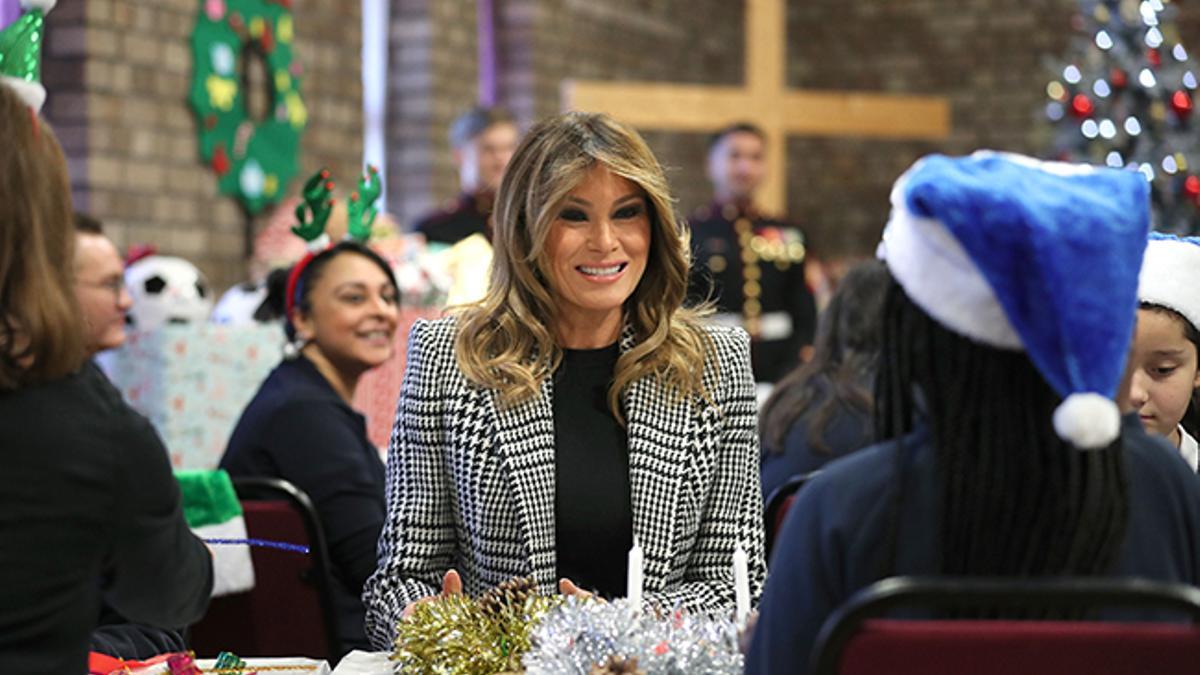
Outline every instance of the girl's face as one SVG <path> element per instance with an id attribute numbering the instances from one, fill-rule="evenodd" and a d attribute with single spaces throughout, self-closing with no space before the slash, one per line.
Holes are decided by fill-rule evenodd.
<path id="1" fill-rule="evenodd" d="M 1146 430 L 1167 437 L 1178 447 L 1179 442 L 1178 425 L 1183 418 L 1194 390 L 1200 386 L 1200 373 L 1196 346 L 1185 338 L 1183 320 L 1166 312 L 1140 308 L 1131 358 L 1132 377 L 1130 395 L 1131 403 L 1137 411 Z"/>
<path id="2" fill-rule="evenodd" d="M 393 338 L 398 322 L 397 293 L 390 280 L 372 260 L 357 254 L 343 252 L 326 265 L 309 297 L 311 311 L 298 317 L 295 324 L 298 333 L 316 345 L 325 357 L 337 367 L 355 370 L 366 370 L 382 364 L 392 355 L 394 346 Z"/>

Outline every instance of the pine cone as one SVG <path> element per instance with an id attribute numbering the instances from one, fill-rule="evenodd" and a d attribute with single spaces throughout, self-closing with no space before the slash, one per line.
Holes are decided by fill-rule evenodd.
<path id="1" fill-rule="evenodd" d="M 479 603 L 481 609 L 485 615 L 495 616 L 512 607 L 523 607 L 528 599 L 536 594 L 536 585 L 530 577 L 510 579 L 490 590 L 480 598 Z"/>
<path id="2" fill-rule="evenodd" d="M 646 671 L 638 668 L 638 660 L 636 657 L 632 658 L 625 658 L 614 655 L 610 655 L 604 664 L 593 665 L 588 675 L 646 675 Z"/>

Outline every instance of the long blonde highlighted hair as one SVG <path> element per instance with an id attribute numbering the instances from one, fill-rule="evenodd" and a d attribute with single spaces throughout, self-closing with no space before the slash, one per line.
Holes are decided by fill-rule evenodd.
<path id="1" fill-rule="evenodd" d="M 493 256 L 489 291 L 481 301 L 459 309 L 456 349 L 458 365 L 470 382 L 500 391 L 502 404 L 514 405 L 539 394 L 541 383 L 557 369 L 563 354 L 555 338 L 556 304 L 548 282 L 549 260 L 545 242 L 564 200 L 596 164 L 636 184 L 645 192 L 651 226 L 651 242 L 646 269 L 637 287 L 625 303 L 624 321 L 633 338 L 633 346 L 619 356 L 608 398 L 615 416 L 624 422 L 620 399 L 631 383 L 650 375 L 678 397 L 707 396 L 702 381 L 703 364 L 714 347 L 698 321 L 706 309 L 683 308 L 690 263 L 690 237 L 683 223 L 677 219 L 663 169 L 639 134 L 605 115 L 573 112 L 545 119 L 529 131 L 510 161 L 498 191 L 494 213 Z"/>
<path id="2" fill-rule="evenodd" d="M 79 368 L 85 357 L 84 330 L 73 286 L 74 249 L 75 235 L 69 185 L 65 160 L 53 132 L 10 87 L 0 84 L 0 193 L 0 391 L 8 391 L 59 378 Z"/>

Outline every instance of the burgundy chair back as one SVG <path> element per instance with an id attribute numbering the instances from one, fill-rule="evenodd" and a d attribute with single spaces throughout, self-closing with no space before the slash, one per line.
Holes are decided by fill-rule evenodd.
<path id="1" fill-rule="evenodd" d="M 1200 672 L 1200 588 L 1131 578 L 1076 578 L 1033 580 L 898 577 L 883 580 L 857 593 L 826 621 L 814 646 L 810 672 L 816 675 L 862 675 L 886 672 L 895 675 L 945 675 L 967 673 L 974 675 L 1121 675 L 1139 673 L 1171 675 Z M 996 614 L 1046 615 L 1049 610 L 1066 610 L 1085 616 L 1098 616 L 1097 611 L 1121 611 L 1120 616 L 1174 619 L 1177 623 L 1146 621 L 1123 622 L 950 619 L 913 619 L 881 618 L 900 609 L 915 609 L 932 617 L 981 606 Z"/>
<path id="2" fill-rule="evenodd" d="M 805 483 L 818 474 L 820 470 L 794 476 L 785 483 L 766 496 L 764 503 L 764 524 L 766 535 L 765 555 L 769 563 L 777 537 L 787 514 L 796 498 L 796 493 Z"/>
<path id="3" fill-rule="evenodd" d="M 1128 675 L 1136 673 L 1163 675 L 1195 674 L 1200 668 L 1200 629 L 1192 626 L 1088 622 L 1019 621 L 912 621 L 878 619 L 865 622 L 859 632 L 846 644 L 837 672 L 841 675 L 960 675 L 967 672 L 973 675 Z"/>
<path id="4" fill-rule="evenodd" d="M 341 655 L 331 599 L 328 555 L 318 521 L 307 496 L 286 481 L 266 479 L 234 480 L 241 501 L 249 537 L 309 546 L 309 554 L 254 546 L 251 551 L 256 586 L 248 592 L 213 598 L 206 616 L 190 628 L 191 646 L 200 657 L 214 657 L 221 651 L 254 656 L 305 656 L 315 658 L 329 658 Z"/>

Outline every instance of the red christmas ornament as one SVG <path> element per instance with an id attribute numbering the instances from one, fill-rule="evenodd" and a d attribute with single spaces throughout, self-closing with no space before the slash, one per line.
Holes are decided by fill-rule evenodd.
<path id="1" fill-rule="evenodd" d="M 1124 89 L 1128 83 L 1128 77 L 1127 73 L 1119 68 L 1114 67 L 1110 71 L 1109 80 L 1114 90 Z"/>
<path id="2" fill-rule="evenodd" d="M 1190 197 L 1194 199 L 1198 196 L 1200 196 L 1200 179 L 1196 176 L 1192 175 L 1185 180 L 1184 187 L 1184 192 Z"/>
<path id="3" fill-rule="evenodd" d="M 231 163 L 223 145 L 218 145 L 214 151 L 211 163 L 213 171 L 219 176 L 222 176 L 229 171 L 231 167 Z"/>
<path id="4" fill-rule="evenodd" d="M 1151 65 L 1157 68 L 1161 65 L 1161 54 L 1159 50 L 1154 48 L 1149 48 L 1146 55 Z"/>
<path id="5" fill-rule="evenodd" d="M 1186 92 L 1182 90 L 1178 90 L 1171 96 L 1171 106 L 1178 118 L 1182 120 L 1190 116 L 1193 110 L 1193 102 L 1191 96 Z"/>
<path id="6" fill-rule="evenodd" d="M 271 23 L 265 23 L 262 35 L 260 39 L 261 45 L 264 53 L 269 54 L 274 50 L 275 46 L 274 38 L 271 29 Z"/>
<path id="7" fill-rule="evenodd" d="M 1078 117 L 1083 118 L 1090 117 L 1094 111 L 1094 105 L 1086 95 L 1082 94 L 1076 94 L 1072 100 L 1071 108 L 1073 113 Z"/>

